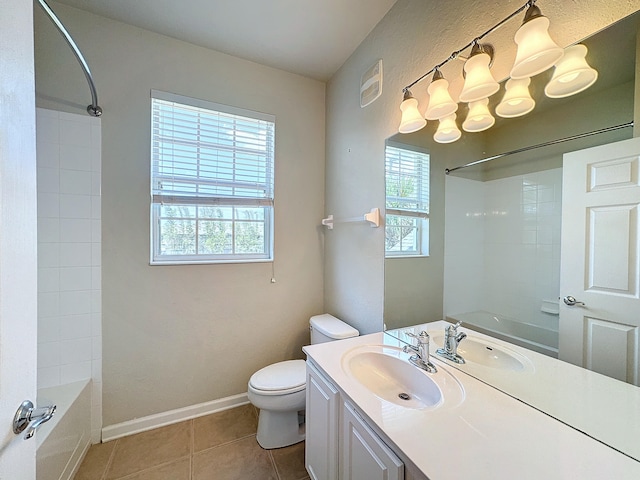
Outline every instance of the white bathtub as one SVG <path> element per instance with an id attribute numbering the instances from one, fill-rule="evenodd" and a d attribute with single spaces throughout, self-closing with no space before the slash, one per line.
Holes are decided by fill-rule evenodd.
<path id="1" fill-rule="evenodd" d="M 41 426 L 36 433 L 37 448 L 36 463 L 36 480 L 70 480 L 75 474 L 91 443 L 91 379 L 59 386 L 39 389 L 38 393 L 37 406 L 56 404 L 57 409 L 52 419 Z"/>
<path id="2" fill-rule="evenodd" d="M 558 356 L 558 331 L 531 324 L 516 321 L 510 318 L 483 311 L 474 311 L 446 316 L 447 321 L 454 323 L 461 321 L 463 326 L 494 337 L 555 358 Z"/>

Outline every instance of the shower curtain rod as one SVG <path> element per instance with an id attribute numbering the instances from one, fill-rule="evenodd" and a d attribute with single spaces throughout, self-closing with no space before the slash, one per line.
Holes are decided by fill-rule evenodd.
<path id="1" fill-rule="evenodd" d="M 584 138 L 599 134 L 617 130 L 634 126 L 634 121 L 627 122 L 628 123 L 607 127 L 589 132 L 579 134 L 530 146 L 524 147 L 500 154 L 482 159 L 463 165 L 449 169 L 450 168 L 445 168 L 445 174 L 449 175 L 451 172 L 480 164 L 507 156 L 539 148 L 558 144 L 573 140 Z"/>
<path id="2" fill-rule="evenodd" d="M 94 82 L 88 66 L 82 54 L 73 39 L 64 26 L 45 0 L 38 0 L 40 5 L 61 33 L 72 50 L 82 69 L 88 82 L 91 93 L 92 103 L 87 107 L 87 111 L 91 116 L 98 117 L 102 115 L 102 108 L 98 104 L 97 94 Z"/>

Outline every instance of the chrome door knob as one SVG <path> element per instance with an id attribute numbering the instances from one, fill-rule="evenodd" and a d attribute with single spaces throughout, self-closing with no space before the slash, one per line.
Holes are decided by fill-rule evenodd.
<path id="1" fill-rule="evenodd" d="M 35 408 L 33 403 L 29 400 L 25 400 L 18 409 L 14 417 L 13 426 L 13 433 L 18 434 L 27 429 L 24 439 L 27 440 L 33 437 L 37 428 L 43 423 L 49 421 L 52 417 L 56 409 L 56 405 L 53 405 L 39 408 Z"/>
<path id="2" fill-rule="evenodd" d="M 577 305 L 581 306 L 585 306 L 585 303 L 576 300 L 575 297 L 568 295 L 570 296 L 565 296 L 563 299 L 564 303 L 568 306 L 573 306 Z"/>

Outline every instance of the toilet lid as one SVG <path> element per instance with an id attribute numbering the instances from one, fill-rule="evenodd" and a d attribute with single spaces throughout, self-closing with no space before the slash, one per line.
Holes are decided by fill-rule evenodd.
<path id="1" fill-rule="evenodd" d="M 249 382 L 250 386 L 257 390 L 270 391 L 279 391 L 297 389 L 304 389 L 306 382 L 306 364 L 304 360 L 289 360 L 269 365 L 261 369 L 252 375 Z"/>

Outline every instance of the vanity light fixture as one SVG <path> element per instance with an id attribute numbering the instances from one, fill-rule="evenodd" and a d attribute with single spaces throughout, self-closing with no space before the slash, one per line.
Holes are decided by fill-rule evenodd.
<path id="1" fill-rule="evenodd" d="M 550 81 L 545 88 L 545 94 L 551 98 L 562 98 L 576 94 L 586 89 L 594 83 L 598 77 L 598 72 L 589 66 L 585 58 L 588 51 L 587 47 L 581 44 L 577 44 L 566 48 L 563 57 L 556 63 L 554 73 Z"/>
<path id="2" fill-rule="evenodd" d="M 530 82 L 530 78 L 522 79 L 508 79 L 505 85 L 506 91 L 502 100 L 496 107 L 495 112 L 498 116 L 505 118 L 512 118 L 522 116 L 532 111 L 535 106 L 535 101 L 531 96 L 528 89 Z"/>
<path id="3" fill-rule="evenodd" d="M 458 140 L 461 136 L 461 132 L 457 126 L 456 121 L 456 115 L 457 114 L 453 113 L 448 116 L 440 119 L 438 128 L 433 137 L 436 142 L 441 143 L 452 143 Z"/>
<path id="4" fill-rule="evenodd" d="M 495 119 L 491 114 L 488 108 L 489 98 L 485 98 L 469 103 L 469 112 L 465 120 L 462 125 L 463 129 L 468 132 L 480 132 L 486 130 L 495 124 Z"/>
<path id="5" fill-rule="evenodd" d="M 402 116 L 399 131 L 401 133 L 411 133 L 419 130 L 425 126 L 427 122 L 418 109 L 418 101 L 414 98 L 409 90 L 405 88 L 403 102 L 401 103 L 400 108 L 402 112 Z"/>
<path id="6" fill-rule="evenodd" d="M 463 69 L 465 76 L 465 82 L 459 98 L 461 102 L 468 103 L 477 101 L 488 97 L 496 93 L 500 88 L 500 86 L 493 76 L 490 70 L 490 66 L 493 60 L 493 47 L 488 44 L 483 45 L 477 42 L 475 42 L 471 50 L 470 56 L 465 63 Z"/>
<path id="7" fill-rule="evenodd" d="M 407 129 L 409 115 L 408 111 L 407 90 L 433 73 L 433 79 L 427 90 L 431 98 L 425 114 L 427 120 L 444 120 L 457 111 L 457 105 L 451 97 L 448 90 L 449 83 L 444 79 L 440 69 L 452 60 L 462 58 L 461 53 L 471 48 L 470 54 L 465 63 L 463 70 L 465 80 L 459 101 L 469 104 L 471 114 L 473 103 L 489 97 L 497 92 L 500 88 L 489 68 L 493 59 L 493 47 L 487 44 L 480 43 L 482 39 L 522 12 L 526 10 L 523 22 L 514 37 L 517 47 L 516 59 L 511 72 L 504 97 L 496 109 L 496 114 L 501 117 L 508 118 L 520 116 L 530 112 L 536 105 L 528 91 L 529 78 L 540 73 L 557 64 L 555 72 L 545 91 L 549 97 L 553 98 L 575 94 L 589 87 L 597 78 L 597 72 L 584 61 L 583 48 L 567 47 L 567 53 L 553 41 L 548 32 L 549 21 L 535 4 L 537 0 L 528 0 L 524 5 L 438 64 L 403 89 L 403 114 L 399 133 L 413 132 L 423 127 L 426 123 L 411 122 L 411 128 Z M 468 131 L 481 131 L 491 126 L 482 129 L 468 130 L 475 123 L 469 116 L 462 127 Z M 417 109 L 417 101 L 412 96 L 411 111 L 412 119 Z M 440 127 L 435 136 L 442 138 L 449 137 L 439 133 Z M 484 127 L 491 119 L 486 117 Z M 440 123 L 450 124 L 448 120 Z"/>
<path id="8" fill-rule="evenodd" d="M 425 114 L 425 118 L 428 120 L 439 120 L 456 112 L 458 108 L 458 104 L 454 102 L 448 90 L 449 83 L 444 77 L 438 68 L 436 68 L 433 77 L 432 81 L 427 90 L 430 96 L 428 105 Z"/>
<path id="9" fill-rule="evenodd" d="M 514 79 L 528 78 L 538 74 L 552 67 L 563 55 L 563 49 L 556 44 L 548 33 L 549 21 L 547 17 L 543 16 L 539 8 L 533 2 L 526 11 L 523 23 L 516 33 L 514 39 L 518 46 L 515 62 L 511 70 L 510 77 Z"/>

